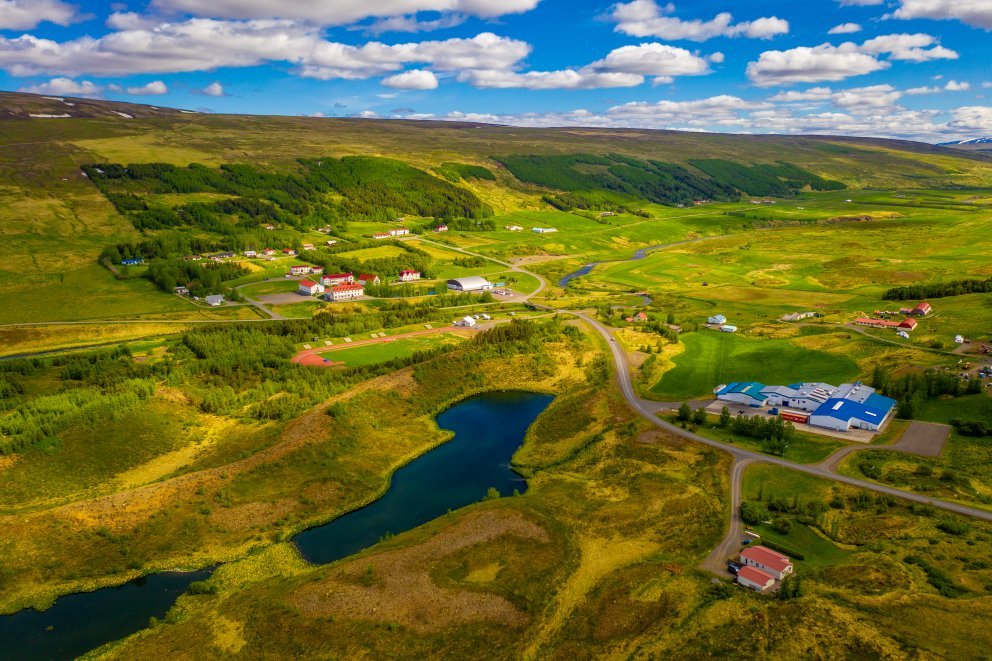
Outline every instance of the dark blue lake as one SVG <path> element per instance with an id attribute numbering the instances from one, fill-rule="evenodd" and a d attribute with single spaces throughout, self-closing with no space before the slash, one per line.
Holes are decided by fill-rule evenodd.
<path id="1" fill-rule="evenodd" d="M 306 560 L 319 564 L 335 561 L 376 544 L 386 533 L 398 534 L 438 518 L 447 512 L 482 500 L 491 486 L 504 495 L 526 491 L 526 481 L 510 469 L 510 460 L 524 439 L 527 429 L 552 401 L 552 396 L 520 392 L 502 392 L 477 395 L 451 407 L 436 418 L 440 428 L 454 431 L 454 438 L 416 459 L 394 473 L 389 490 L 378 501 L 321 526 L 300 533 L 293 540 Z M 42 613 L 29 608 L 8 616 L 0 616 L 0 660 L 70 659 L 145 628 L 151 617 L 162 618 L 191 582 L 208 578 L 212 568 L 190 573 L 166 572 L 149 576 L 115 587 L 60 597 L 52 607 Z"/>
<path id="2" fill-rule="evenodd" d="M 526 481 L 510 468 L 510 460 L 521 444 L 528 428 L 552 400 L 552 396 L 523 392 L 501 392 L 478 395 L 455 405 L 437 417 L 438 426 L 456 433 L 451 440 L 420 457 L 395 472 L 389 489 L 381 499 L 321 526 L 304 531 L 293 539 L 304 559 L 317 564 L 332 562 L 372 546 L 388 533 L 397 534 L 431 521 L 447 512 L 482 500 L 491 486 L 497 488 L 501 495 L 510 495 L 515 489 L 522 493 L 526 488 Z"/>
<path id="3" fill-rule="evenodd" d="M 146 627 L 151 617 L 162 618 L 191 582 L 208 578 L 212 570 L 206 569 L 189 573 L 165 572 L 137 579 L 120 586 L 63 596 L 50 609 L 41 612 L 28 608 L 12 615 L 0 617 L 0 658 L 21 661 L 36 659 L 69 659 L 77 657 L 108 642 L 127 636 Z"/>

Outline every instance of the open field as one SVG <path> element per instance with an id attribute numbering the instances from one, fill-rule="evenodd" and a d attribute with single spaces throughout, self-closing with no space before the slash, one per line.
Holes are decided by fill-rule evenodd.
<path id="1" fill-rule="evenodd" d="M 684 351 L 671 360 L 674 365 L 650 391 L 661 400 L 677 400 L 710 395 L 716 386 L 733 381 L 757 381 L 770 385 L 783 385 L 806 381 L 822 381 L 838 383 L 855 379 L 859 374 L 858 365 L 846 355 L 807 348 L 787 339 L 752 339 L 733 334 L 710 331 L 701 331 L 683 336 Z"/>
<path id="2" fill-rule="evenodd" d="M 439 346 L 457 344 L 465 338 L 455 333 L 444 333 L 419 337 L 390 340 L 358 347 L 341 348 L 324 352 L 320 355 L 336 364 L 340 363 L 348 367 L 358 367 L 377 364 L 398 358 L 406 358 L 417 352 L 435 348 Z"/>

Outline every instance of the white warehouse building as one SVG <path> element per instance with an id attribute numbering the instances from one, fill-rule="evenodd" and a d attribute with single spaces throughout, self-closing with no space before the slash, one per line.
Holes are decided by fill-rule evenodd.
<path id="1" fill-rule="evenodd" d="M 456 291 L 483 291 L 491 289 L 493 285 L 483 277 L 479 276 L 471 276 L 467 277 L 450 279 L 447 282 L 447 288 Z"/>

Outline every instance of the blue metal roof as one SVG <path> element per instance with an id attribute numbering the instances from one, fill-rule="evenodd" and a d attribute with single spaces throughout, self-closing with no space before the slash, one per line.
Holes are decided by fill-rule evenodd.
<path id="1" fill-rule="evenodd" d="M 865 401 L 864 404 L 869 407 L 874 409 L 883 411 L 887 414 L 897 403 L 897 401 L 891 398 L 880 395 L 876 393 L 872 393 Z"/>
<path id="2" fill-rule="evenodd" d="M 718 394 L 742 393 L 757 399 L 762 399 L 761 392 L 766 386 L 758 382 L 750 381 L 752 382 L 733 382 L 729 384 L 724 388 L 720 390 Z"/>
<path id="3" fill-rule="evenodd" d="M 861 420 L 877 424 L 881 424 L 896 402 L 886 397 L 877 396 L 882 400 L 892 403 L 887 405 L 882 401 L 883 406 L 879 407 L 870 406 L 866 404 L 847 399 L 833 398 L 827 400 L 814 411 L 812 415 L 817 416 L 826 416 L 845 421 L 853 419 Z"/>

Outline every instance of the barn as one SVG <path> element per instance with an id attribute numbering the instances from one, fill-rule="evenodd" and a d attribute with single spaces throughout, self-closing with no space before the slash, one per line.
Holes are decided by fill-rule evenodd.
<path id="1" fill-rule="evenodd" d="M 471 276 L 467 277 L 450 279 L 447 282 L 447 288 L 456 291 L 483 291 L 491 289 L 494 286 L 484 278 L 480 276 Z"/>

